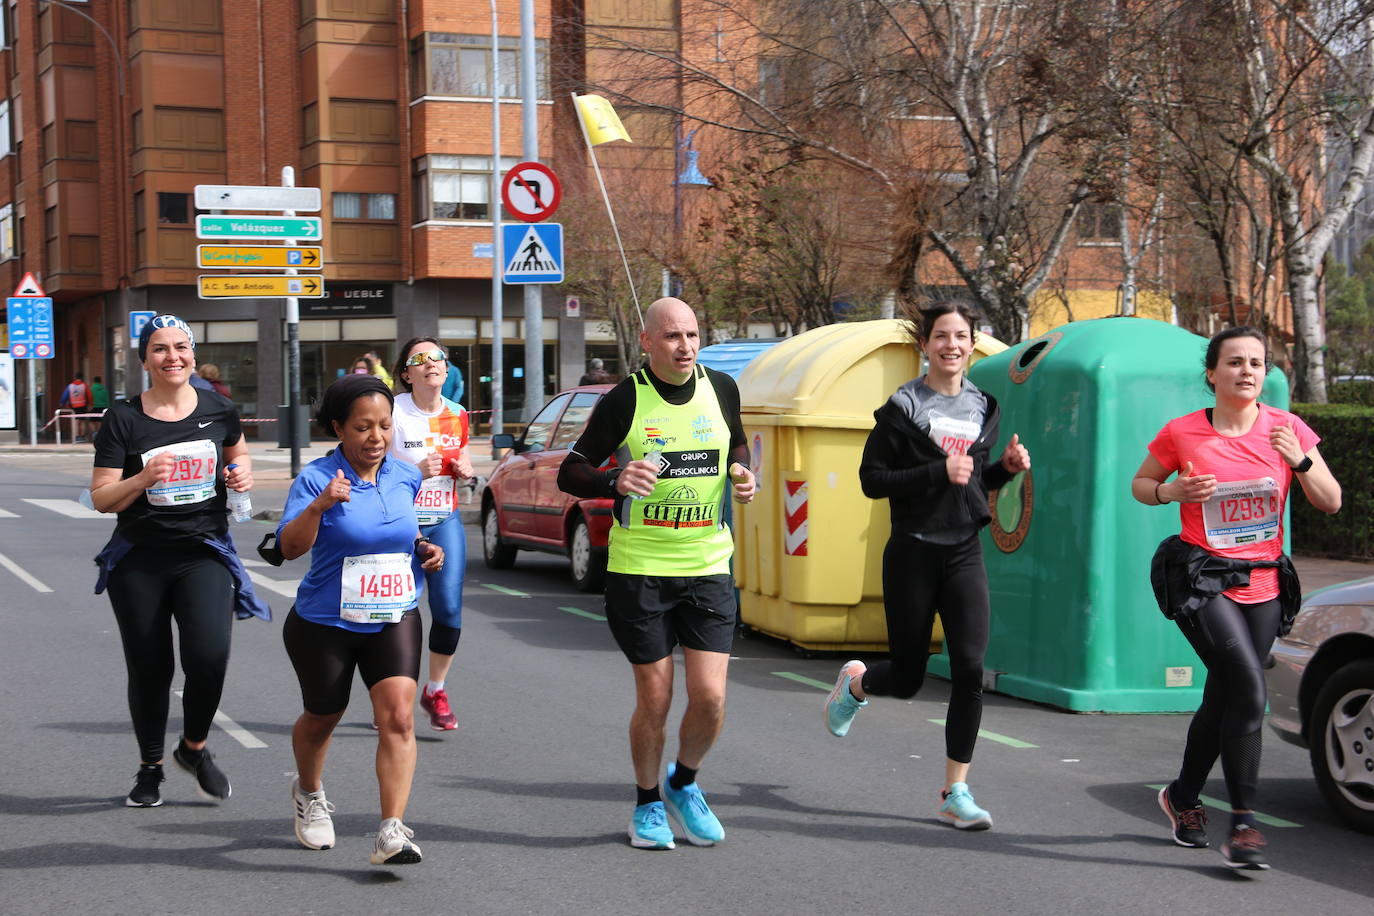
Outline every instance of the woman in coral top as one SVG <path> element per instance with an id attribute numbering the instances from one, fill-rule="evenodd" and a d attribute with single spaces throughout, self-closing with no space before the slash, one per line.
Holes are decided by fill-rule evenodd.
<path id="1" fill-rule="evenodd" d="M 1268 869 L 1252 808 L 1258 781 L 1262 723 L 1267 699 L 1262 665 L 1276 636 L 1288 630 L 1301 596 L 1294 570 L 1282 552 L 1284 504 L 1294 477 L 1313 506 L 1330 514 L 1340 508 L 1341 490 L 1316 447 L 1320 438 L 1297 416 L 1258 402 L 1270 362 L 1266 338 L 1253 327 L 1236 327 L 1217 334 L 1208 344 L 1204 362 L 1207 385 L 1215 392 L 1215 405 L 1169 421 L 1154 439 L 1132 483 L 1132 496 L 1145 505 L 1179 504 L 1182 534 L 1165 539 L 1156 554 L 1151 575 L 1163 612 L 1175 621 L 1208 670 L 1202 702 L 1190 725 L 1179 776 L 1159 794 L 1159 804 L 1170 821 L 1175 843 L 1190 847 L 1208 846 L 1199 794 L 1219 755 L 1232 808 L 1230 831 L 1221 851 L 1228 867 Z"/>

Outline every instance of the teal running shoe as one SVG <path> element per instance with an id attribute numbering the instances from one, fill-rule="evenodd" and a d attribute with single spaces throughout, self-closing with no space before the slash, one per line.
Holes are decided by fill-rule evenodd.
<path id="1" fill-rule="evenodd" d="M 845 737 L 858 710 L 868 705 L 868 700 L 858 701 L 849 690 L 849 684 L 854 677 L 861 677 L 866 668 L 860 660 L 849 660 L 842 668 L 835 685 L 825 701 L 823 708 L 823 718 L 826 726 L 832 735 L 839 737 Z"/>
<path id="2" fill-rule="evenodd" d="M 941 805 L 938 810 L 939 817 L 959 829 L 968 830 L 984 830 L 992 827 L 992 819 L 989 813 L 977 805 L 965 782 L 957 782 L 952 784 Z"/>
<path id="3" fill-rule="evenodd" d="M 676 769 L 675 763 L 670 763 L 667 768 L 667 777 L 661 789 L 668 814 L 694 846 L 711 846 L 725 839 L 722 826 L 707 804 L 703 794 L 695 781 L 679 789 L 672 789 L 670 781 Z"/>
<path id="4" fill-rule="evenodd" d="M 675 848 L 673 834 L 667 823 L 664 804 L 660 801 L 642 805 L 636 807 L 629 826 L 628 834 L 631 845 L 636 848 L 670 850 Z"/>

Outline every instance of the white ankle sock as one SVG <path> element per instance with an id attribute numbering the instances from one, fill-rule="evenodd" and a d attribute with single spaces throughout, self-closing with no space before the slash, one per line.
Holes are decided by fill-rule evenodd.
<path id="1" fill-rule="evenodd" d="M 424 688 L 425 692 L 431 695 L 439 691 L 444 689 L 445 682 L 443 681 L 436 682 L 428 679 Z"/>

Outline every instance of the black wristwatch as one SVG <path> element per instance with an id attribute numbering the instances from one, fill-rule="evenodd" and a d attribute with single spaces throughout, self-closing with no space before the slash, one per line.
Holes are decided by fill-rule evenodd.
<path id="1" fill-rule="evenodd" d="M 1304 456 L 1303 461 L 1297 465 L 1292 467 L 1292 472 L 1300 474 L 1305 473 L 1311 469 L 1313 465 L 1313 459 L 1309 456 Z"/>
<path id="2" fill-rule="evenodd" d="M 614 498 L 620 495 L 616 488 L 618 479 L 620 475 L 623 471 L 623 467 L 618 467 L 608 470 L 606 478 L 606 484 L 609 490 L 608 497 Z"/>
<path id="3" fill-rule="evenodd" d="M 427 544 L 432 544 L 432 541 L 428 537 L 421 535 L 416 538 L 413 545 L 413 553 L 418 553 L 419 548 L 422 543 Z"/>

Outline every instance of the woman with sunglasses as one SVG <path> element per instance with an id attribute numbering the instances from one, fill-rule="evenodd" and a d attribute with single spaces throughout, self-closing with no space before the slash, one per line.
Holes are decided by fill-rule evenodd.
<path id="1" fill-rule="evenodd" d="M 226 513 L 226 488 L 242 492 L 253 487 L 251 464 L 236 409 L 228 400 L 189 384 L 196 362 L 191 327 L 174 315 L 157 315 L 142 328 L 137 351 L 152 384 L 146 391 L 110 406 L 96 437 L 90 501 L 98 511 L 118 514 L 113 536 L 96 559 L 100 572 L 96 594 L 107 589 L 122 642 L 128 675 L 128 703 L 142 762 L 125 804 L 130 807 L 156 807 L 162 804 L 164 743 L 175 664 L 171 623 L 176 622 L 184 680 L 182 737 L 172 756 L 177 765 L 194 776 L 201 796 L 219 802 L 231 796 L 231 785 L 205 745 L 221 695 L 227 668 L 233 616 L 271 618 L 270 609 L 255 597 L 230 538 Z"/>
<path id="2" fill-rule="evenodd" d="M 422 534 L 443 549 L 448 560 L 443 568 L 426 574 L 432 620 L 428 643 L 429 653 L 428 680 L 420 694 L 420 702 L 434 730 L 445 731 L 458 727 L 444 686 L 461 636 L 462 592 L 466 555 L 465 535 L 458 510 L 458 483 L 475 475 L 466 450 L 469 438 L 469 418 L 463 407 L 441 395 L 448 373 L 456 371 L 448 362 L 445 348 L 433 337 L 422 337 L 410 340 L 401 348 L 395 374 L 405 391 L 395 397 L 391 455 L 418 466 L 424 479 L 414 505 Z"/>

